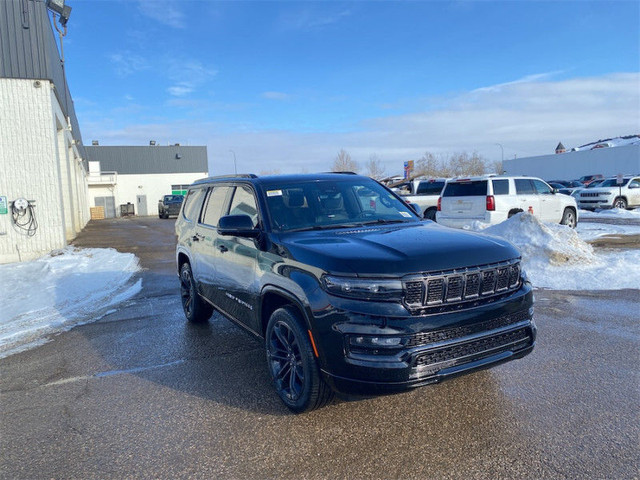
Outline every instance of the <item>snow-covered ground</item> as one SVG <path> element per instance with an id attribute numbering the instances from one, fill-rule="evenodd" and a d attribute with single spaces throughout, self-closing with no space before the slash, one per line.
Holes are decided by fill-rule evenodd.
<path id="1" fill-rule="evenodd" d="M 636 219 L 640 220 L 640 208 L 629 210 L 615 208 L 613 209 L 608 209 L 592 211 L 584 210 L 580 210 L 579 215 L 581 220 L 585 220 L 602 218 L 627 219 Z"/>
<path id="2" fill-rule="evenodd" d="M 521 213 L 498 225 L 490 226 L 476 222 L 469 228 L 485 234 L 504 238 L 516 246 L 522 254 L 523 266 L 535 287 L 562 290 L 605 290 L 629 288 L 640 289 L 640 250 L 636 249 L 609 251 L 597 251 L 584 240 L 608 234 L 623 235 L 640 234 L 640 227 L 602 224 L 581 225 L 578 231 L 559 224 L 543 224 L 535 217 L 527 213 Z"/>
<path id="3" fill-rule="evenodd" d="M 3 280 L 3 287 L 0 291 L 0 358 L 27 349 L 45 342 L 47 337 L 54 333 L 67 330 L 78 324 L 96 320 L 96 315 L 107 307 L 117 304 L 133 296 L 141 290 L 141 280 L 133 283 L 131 276 L 140 269 L 137 257 L 129 253 L 120 253 L 113 249 L 80 249 L 68 247 L 30 262 L 0 265 L 0 276 Z"/>

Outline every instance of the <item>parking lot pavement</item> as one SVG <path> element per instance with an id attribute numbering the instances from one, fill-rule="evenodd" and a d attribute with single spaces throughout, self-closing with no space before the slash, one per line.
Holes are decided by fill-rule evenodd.
<path id="1" fill-rule="evenodd" d="M 216 314 L 206 326 L 187 325 L 182 314 L 173 257 L 173 221 L 148 218 L 91 222 L 75 243 L 81 246 L 110 246 L 137 254 L 143 266 L 143 291 L 112 314 L 59 335 L 41 347 L 0 360 L 0 478 L 292 478 L 637 478 L 640 465 L 640 339 L 638 290 L 565 292 L 537 290 L 536 319 L 540 333 L 535 351 L 524 359 L 403 394 L 336 403 L 309 414 L 297 416 L 287 412 L 270 386 L 261 343 Z"/>

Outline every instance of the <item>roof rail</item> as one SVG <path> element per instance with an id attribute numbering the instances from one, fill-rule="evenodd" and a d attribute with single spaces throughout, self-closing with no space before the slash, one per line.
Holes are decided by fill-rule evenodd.
<path id="1" fill-rule="evenodd" d="M 355 172 L 349 171 L 332 171 L 330 172 L 323 172 L 325 173 L 334 174 L 338 174 L 355 175 L 359 175 Z"/>
<path id="2" fill-rule="evenodd" d="M 258 176 L 254 174 L 229 174 L 225 175 L 222 175 L 206 177 L 195 181 L 194 184 L 207 182 L 213 180 L 223 179 L 246 178 L 258 178 Z"/>

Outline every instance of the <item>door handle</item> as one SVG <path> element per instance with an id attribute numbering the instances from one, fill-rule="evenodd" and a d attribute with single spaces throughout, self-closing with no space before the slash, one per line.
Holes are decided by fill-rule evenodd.
<path id="1" fill-rule="evenodd" d="M 192 236 L 192 241 L 201 241 L 199 240 L 204 239 L 204 236 L 200 234 L 196 233 L 196 234 Z"/>
<path id="2" fill-rule="evenodd" d="M 223 253 L 228 251 L 228 248 L 224 245 L 220 245 L 219 244 L 218 249 Z"/>

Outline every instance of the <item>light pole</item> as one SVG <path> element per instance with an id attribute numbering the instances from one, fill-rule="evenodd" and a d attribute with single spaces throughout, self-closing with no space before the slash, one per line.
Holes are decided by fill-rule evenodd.
<path id="1" fill-rule="evenodd" d="M 228 150 L 233 154 L 234 160 L 234 172 L 237 176 L 237 170 L 236 159 L 236 155 L 234 151 L 232 150 Z"/>
<path id="2" fill-rule="evenodd" d="M 503 163 L 504 159 L 504 150 L 502 144 L 498 143 L 494 144 L 498 146 L 501 148 L 501 160 Z"/>

